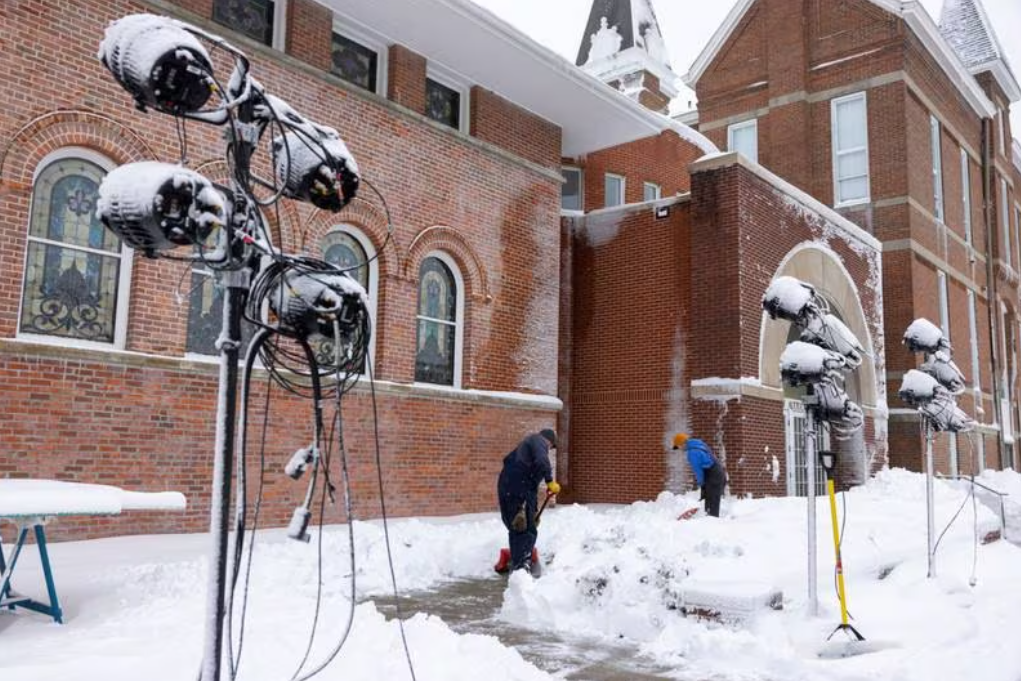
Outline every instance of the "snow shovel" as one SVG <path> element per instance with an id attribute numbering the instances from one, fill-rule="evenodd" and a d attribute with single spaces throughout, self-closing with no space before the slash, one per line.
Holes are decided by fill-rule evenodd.
<path id="1" fill-rule="evenodd" d="M 500 574 L 505 574 L 509 571 L 510 559 L 510 548 L 501 548 L 499 555 L 498 560 L 494 566 L 494 571 Z M 551 497 L 556 496 L 548 491 L 535 517 L 535 524 L 538 525 L 539 520 Z M 537 549 L 533 547 L 531 555 L 531 561 L 533 566 L 539 566 L 539 555 Z"/>

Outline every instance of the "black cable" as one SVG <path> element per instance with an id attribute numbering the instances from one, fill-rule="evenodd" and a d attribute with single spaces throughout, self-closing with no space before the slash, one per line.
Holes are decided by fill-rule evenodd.
<path id="1" fill-rule="evenodd" d="M 397 585 L 388 527 L 388 519 L 386 511 L 384 488 L 379 440 L 379 420 L 374 378 L 372 372 L 371 363 L 367 363 L 373 416 L 373 424 L 375 444 L 375 454 L 380 501 L 381 512 L 388 563 L 395 600 L 395 609 L 403 646 L 411 675 L 413 681 L 417 681 L 406 636 L 400 605 L 400 598 Z"/>

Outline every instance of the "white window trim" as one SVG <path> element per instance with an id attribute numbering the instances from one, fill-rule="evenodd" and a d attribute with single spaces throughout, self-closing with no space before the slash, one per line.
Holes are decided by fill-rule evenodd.
<path id="1" fill-rule="evenodd" d="M 976 395 L 976 400 L 980 399 L 981 394 L 980 379 L 980 364 L 977 327 L 977 313 L 976 296 L 974 290 L 968 289 L 968 313 L 972 371 L 972 382 Z M 982 410 L 980 402 L 977 402 L 978 410 Z"/>
<path id="2" fill-rule="evenodd" d="M 427 78 L 460 92 L 459 131 L 470 135 L 470 101 L 470 80 L 466 77 L 449 68 L 437 63 L 429 62 L 427 66 Z"/>
<path id="3" fill-rule="evenodd" d="M 832 99 L 831 104 L 831 155 L 834 201 L 835 207 L 851 206 L 869 203 L 871 199 L 868 122 L 868 107 L 866 93 L 864 91 Z M 861 99 L 864 105 L 863 110 L 864 118 L 863 123 L 865 127 L 865 147 L 838 152 L 835 144 L 837 137 L 837 113 L 839 105 L 855 99 Z M 840 179 L 838 173 L 838 154 L 843 153 L 857 152 L 864 150 L 866 162 L 865 169 L 866 192 L 864 197 L 846 201 L 840 201 Z"/>
<path id="4" fill-rule="evenodd" d="M 345 16 L 334 13 L 333 32 L 360 44 L 376 52 L 377 58 L 376 88 L 375 93 L 385 97 L 388 91 L 388 66 L 389 46 L 393 42 L 381 34 Z"/>
<path id="5" fill-rule="evenodd" d="M 1011 266 L 1012 256 L 1012 252 L 1010 234 L 1010 226 L 1007 184 L 1005 178 L 1000 177 L 1000 197 L 999 206 L 1001 233 L 1003 241 L 1003 248 L 1001 253 L 1001 257 L 1008 266 Z"/>
<path id="6" fill-rule="evenodd" d="M 465 322 L 465 296 L 466 290 L 462 273 L 456 263 L 450 255 L 442 251 L 430 251 L 422 258 L 422 262 L 431 257 L 435 257 L 444 263 L 450 270 L 453 275 L 456 288 L 457 300 L 455 311 L 455 345 L 454 352 L 453 385 L 448 387 L 458 390 L 462 389 L 463 343 L 463 338 Z M 416 345 L 413 357 L 417 357 L 417 328 L 419 316 L 418 303 L 419 289 L 421 282 L 417 280 L 416 285 L 415 321 L 416 327 L 414 338 Z M 415 381 L 413 385 L 436 387 L 434 386 L 447 387 L 440 384 L 426 383 Z"/>
<path id="7" fill-rule="evenodd" d="M 379 265 L 376 249 L 366 234 L 360 228 L 348 223 L 339 223 L 327 231 L 324 237 L 336 232 L 344 232 L 356 240 L 365 252 L 368 263 L 368 287 L 367 292 L 369 299 L 369 313 L 371 324 L 371 333 L 367 360 L 373 368 L 376 354 L 375 345 L 377 334 L 377 307 L 379 280 Z"/>
<path id="8" fill-rule="evenodd" d="M 964 215 L 963 223 L 967 245 L 972 245 L 973 236 L 972 231 L 971 200 L 970 194 L 971 190 L 970 179 L 970 161 L 966 150 L 962 147 L 960 151 L 962 194 L 962 199 Z"/>
<path id="9" fill-rule="evenodd" d="M 562 174 L 566 174 L 568 172 L 575 172 L 578 174 L 579 200 L 580 207 L 577 209 L 567 209 L 572 210 L 584 211 L 585 202 L 584 201 L 585 197 L 584 186 L 584 172 L 582 168 L 575 166 L 562 166 Z"/>
<path id="10" fill-rule="evenodd" d="M 951 341 L 949 317 L 949 297 L 947 277 L 946 272 L 937 270 L 937 279 L 939 303 L 940 326 L 944 336 L 949 343 Z"/>
<path id="11" fill-rule="evenodd" d="M 930 115 L 930 133 L 931 169 L 933 181 L 934 193 L 933 197 L 934 203 L 934 213 L 937 220 L 941 223 L 945 223 L 945 214 L 943 190 L 942 159 L 942 152 L 941 145 L 942 141 L 941 124 L 935 115 Z"/>
<path id="12" fill-rule="evenodd" d="M 35 186 L 41 171 L 52 163 L 69 158 L 86 160 L 99 166 L 108 173 L 118 166 L 108 158 L 89 149 L 80 147 L 63 147 L 45 156 L 35 167 L 32 179 L 32 193 L 28 201 L 29 211 L 28 222 L 25 226 L 25 243 L 19 295 L 19 303 L 16 321 L 16 338 L 42 344 L 88 349 L 112 349 L 124 350 L 126 346 L 129 317 L 133 259 L 134 251 L 121 239 L 121 264 L 117 287 L 117 303 L 114 320 L 115 326 L 115 335 L 112 343 L 39 334 L 25 333 L 21 331 L 21 321 L 25 295 L 25 273 L 27 269 L 28 247 L 29 240 L 38 240 L 28 235 L 31 224 L 31 208 L 34 202 Z"/>
<path id="13" fill-rule="evenodd" d="M 626 201 L 625 199 L 626 195 L 626 178 L 625 176 L 612 173 L 604 173 L 604 207 L 611 207 L 607 200 L 605 193 L 606 185 L 606 180 L 609 178 L 615 178 L 620 181 L 619 202 L 613 206 L 618 206 L 625 205 Z"/>
<path id="14" fill-rule="evenodd" d="M 645 190 L 651 187 L 654 189 L 654 197 L 650 200 L 658 200 L 662 198 L 662 187 L 658 184 L 651 182 L 643 182 L 643 200 L 647 201 L 651 199 L 645 199 Z"/>
<path id="15" fill-rule="evenodd" d="M 745 156 L 757 163 L 758 142 L 757 119 L 750 119 L 750 120 L 732 124 L 727 127 L 727 145 L 728 151 L 735 151 L 734 144 L 734 138 L 736 133 L 748 128 L 752 128 L 755 132 L 754 137 L 755 147 L 753 156 Z"/>
<path id="16" fill-rule="evenodd" d="M 286 51 L 287 23 L 287 4 L 289 0 L 274 0 L 273 31 L 271 46 L 274 49 L 282 52 Z"/>

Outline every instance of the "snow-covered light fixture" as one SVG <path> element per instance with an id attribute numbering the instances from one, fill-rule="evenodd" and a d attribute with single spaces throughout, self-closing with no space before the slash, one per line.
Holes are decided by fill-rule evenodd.
<path id="1" fill-rule="evenodd" d="M 304 132 L 290 132 L 275 139 L 273 143 L 277 180 L 282 185 L 284 195 L 295 199 L 308 201 L 320 209 L 338 211 L 355 197 L 360 181 L 357 164 L 337 132 L 333 129 L 316 126 L 315 136 L 310 139 Z"/>
<path id="2" fill-rule="evenodd" d="M 110 71 L 119 84 L 133 96 L 137 107 L 142 110 L 149 107 L 172 114 L 190 113 L 200 110 L 210 98 L 213 88 L 211 60 L 206 50 L 196 37 L 183 28 L 180 23 L 171 19 L 148 14 L 137 14 L 126 16 L 110 24 L 100 45 L 98 58 Z"/>
<path id="3" fill-rule="evenodd" d="M 940 350 L 949 351 L 950 345 L 940 328 L 924 318 L 918 318 L 911 323 L 904 334 L 903 342 L 912 353 L 922 352 L 928 354 L 933 354 Z"/>
<path id="4" fill-rule="evenodd" d="M 812 344 L 801 341 L 794 341 L 787 345 L 780 358 L 781 375 L 784 382 L 794 387 L 816 383 L 827 380 L 831 372 L 840 371 L 846 367 L 846 361 L 842 355 L 834 351 Z"/>
<path id="5" fill-rule="evenodd" d="M 168 163 L 146 161 L 122 165 L 107 174 L 100 185 L 97 206 L 97 215 L 101 222 L 133 248 L 143 251 L 148 257 L 155 257 L 157 252 L 200 243 L 206 240 L 213 230 L 226 222 L 228 206 L 222 193 L 205 177 L 189 169 Z"/>
<path id="6" fill-rule="evenodd" d="M 793 322 L 800 322 L 804 317 L 815 305 L 816 298 L 815 290 L 812 286 L 793 277 L 781 276 L 771 282 L 763 297 L 763 307 L 773 320 L 778 318 Z"/>
<path id="7" fill-rule="evenodd" d="M 307 272 L 291 271 L 283 274 L 276 283 L 275 290 L 271 290 L 267 298 L 271 312 L 277 317 L 281 330 L 292 335 L 308 338 L 319 337 L 332 338 L 336 332 L 349 333 L 355 329 L 368 310 L 367 295 L 363 287 L 346 273 L 330 274 L 319 272 Z"/>

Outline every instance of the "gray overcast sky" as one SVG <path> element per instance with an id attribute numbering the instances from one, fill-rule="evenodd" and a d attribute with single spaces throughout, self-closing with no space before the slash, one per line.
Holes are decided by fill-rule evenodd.
<path id="1" fill-rule="evenodd" d="M 540 43 L 574 63 L 593 0 L 473 0 L 479 5 L 489 10 Z M 680 76 L 686 73 L 736 2 L 732 0 L 652 0 L 675 72 Z M 1021 0 L 981 0 L 1001 46 L 1007 55 L 1016 78 L 1021 79 Z M 1021 102 L 1012 106 L 1011 126 L 1015 138 L 1021 139 Z M 943 0 L 919 0 L 937 23 Z M 686 101 L 674 104 L 673 110 L 687 110 Z"/>

